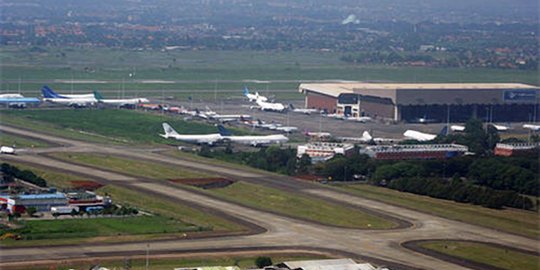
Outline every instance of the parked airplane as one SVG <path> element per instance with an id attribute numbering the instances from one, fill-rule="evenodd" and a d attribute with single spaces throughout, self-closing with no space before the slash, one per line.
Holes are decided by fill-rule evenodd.
<path id="1" fill-rule="evenodd" d="M 304 135 L 309 137 L 311 138 L 324 139 L 328 139 L 332 138 L 332 134 L 328 132 L 314 132 L 306 131 L 305 130 Z"/>
<path id="2" fill-rule="evenodd" d="M 289 107 L 292 112 L 307 114 L 316 113 L 318 113 L 321 112 L 317 109 L 299 108 L 295 108 L 293 104 L 289 104 Z"/>
<path id="3" fill-rule="evenodd" d="M 428 117 L 427 116 L 416 118 L 410 122 L 417 123 L 426 124 L 430 123 L 434 123 L 439 122 L 435 119 L 426 118 Z"/>
<path id="4" fill-rule="evenodd" d="M 395 143 L 403 140 L 399 139 L 387 138 L 374 137 L 371 135 L 369 131 L 364 131 L 362 135 L 362 137 L 340 137 L 337 139 L 344 141 L 350 141 L 364 143 L 373 143 L 371 142 L 378 144 L 391 143 Z"/>
<path id="5" fill-rule="evenodd" d="M 268 98 L 264 96 L 259 95 L 258 91 L 253 94 L 250 93 L 248 88 L 246 87 L 244 87 L 243 94 L 247 97 L 250 102 L 255 102 L 259 100 L 264 101 L 262 102 L 267 102 L 268 100 Z"/>
<path id="6" fill-rule="evenodd" d="M 0 154 L 8 154 L 15 155 L 15 149 L 12 147 L 4 146 L 0 146 Z"/>
<path id="7" fill-rule="evenodd" d="M 191 143 L 212 145 L 222 140 L 222 136 L 218 133 L 210 134 L 180 134 L 175 131 L 168 123 L 162 123 L 165 134 L 158 134 L 162 137 L 167 139 L 172 138 L 177 140 L 186 142 Z"/>
<path id="8" fill-rule="evenodd" d="M 6 94 L 0 94 L 0 98 L 24 98 L 24 96 L 20 94 L 16 93 L 8 93 Z"/>
<path id="9" fill-rule="evenodd" d="M 50 88 L 46 85 L 45 84 L 42 88 L 42 92 L 46 98 L 60 98 L 77 99 L 81 99 L 90 98 L 94 99 L 94 94 L 69 94 L 59 94 L 55 92 Z M 44 94 L 47 93 L 47 95 Z"/>
<path id="10" fill-rule="evenodd" d="M 367 116 L 364 116 L 360 117 L 346 117 L 343 119 L 350 121 L 354 121 L 362 123 L 372 122 L 374 121 L 373 118 Z"/>
<path id="11" fill-rule="evenodd" d="M 202 118 L 215 120 L 220 122 L 223 123 L 229 122 L 238 121 L 242 119 L 250 119 L 251 117 L 250 115 L 236 114 L 219 114 L 211 109 L 207 106 L 206 111 L 202 112 L 198 112 L 200 113 Z"/>
<path id="12" fill-rule="evenodd" d="M 41 101 L 37 98 L 27 98 L 23 96 L 20 94 L 1 94 L 0 97 L 0 104 L 6 104 L 8 107 L 13 108 L 24 108 L 29 104 L 39 104 Z"/>
<path id="13" fill-rule="evenodd" d="M 145 103 L 149 103 L 149 100 L 145 98 L 139 98 L 119 99 L 105 99 L 98 91 L 94 91 L 94 96 L 96 100 L 100 103 L 122 107 L 131 105 L 133 106 L 139 104 Z"/>
<path id="14" fill-rule="evenodd" d="M 218 125 L 219 132 L 223 139 L 236 143 L 244 144 L 254 146 L 254 147 L 272 144 L 277 144 L 284 143 L 288 141 L 287 137 L 281 134 L 273 135 L 257 135 L 235 136 L 233 135 L 226 129 L 221 125 Z"/>
<path id="15" fill-rule="evenodd" d="M 42 89 L 43 101 L 54 103 L 67 105 L 73 107 L 83 107 L 90 106 L 94 105 L 97 101 L 93 94 L 89 97 L 86 95 L 80 95 L 78 98 L 77 95 L 60 95 L 56 93 L 46 86 L 45 85 Z"/>
<path id="16" fill-rule="evenodd" d="M 278 126 L 280 127 L 276 127 L 275 130 L 280 131 L 287 133 L 291 133 L 297 131 L 298 129 L 297 127 L 291 126 Z"/>
<path id="17" fill-rule="evenodd" d="M 259 99 L 255 101 L 256 102 L 259 108 L 264 111 L 270 111 L 281 112 L 285 111 L 286 108 L 285 107 L 282 103 L 274 103 L 263 101 Z"/>
<path id="18" fill-rule="evenodd" d="M 540 131 L 540 125 L 526 124 L 525 123 L 522 127 L 526 129 L 528 129 L 534 131 Z"/>
<path id="19" fill-rule="evenodd" d="M 464 132 L 465 130 L 465 126 L 457 125 L 451 125 L 450 127 L 451 131 L 458 132 Z"/>
<path id="20" fill-rule="evenodd" d="M 403 135 L 407 138 L 419 141 L 429 141 L 433 140 L 438 136 L 434 134 L 425 133 L 413 130 L 406 130 Z M 446 135 L 447 133 L 447 128 L 446 126 L 440 131 L 439 135 Z"/>
<path id="21" fill-rule="evenodd" d="M 511 129 L 511 127 L 503 125 L 499 125 L 491 123 L 491 124 L 497 131 L 502 132 L 507 131 Z"/>

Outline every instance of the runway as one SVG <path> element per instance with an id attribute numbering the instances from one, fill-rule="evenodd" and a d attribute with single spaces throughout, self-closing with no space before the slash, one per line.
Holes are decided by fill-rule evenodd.
<path id="1" fill-rule="evenodd" d="M 392 265 L 400 269 L 464 269 L 460 266 L 401 247 L 401 243 L 413 240 L 448 238 L 491 242 L 537 252 L 538 246 L 537 240 L 443 218 L 400 207 L 358 197 L 334 190 L 318 184 L 302 182 L 288 177 L 267 173 L 199 162 L 183 158 L 175 158 L 155 153 L 148 149 L 135 149 L 131 147 L 99 145 L 56 137 L 2 125 L 1 131 L 51 142 L 58 146 L 47 149 L 23 152 L 16 156 L 2 156 L 3 160 L 24 162 L 54 169 L 58 168 L 76 175 L 91 176 L 100 182 L 117 184 L 162 195 L 180 201 L 187 201 L 199 206 L 216 210 L 266 229 L 265 232 L 249 235 L 196 239 L 169 240 L 152 242 L 152 250 L 157 253 L 192 252 L 197 250 L 222 249 L 287 247 L 292 248 L 321 248 L 347 253 L 371 262 Z M 176 165 L 214 174 L 220 175 L 291 191 L 293 189 L 300 193 L 358 207 L 382 215 L 405 221 L 401 227 L 389 230 L 357 230 L 328 226 L 247 207 L 167 183 L 160 181 L 151 181 L 118 173 L 49 158 L 45 154 L 49 152 L 69 152 L 69 151 L 103 153 Z M 0 257 L 0 267 L 23 261 L 48 260 L 112 256 L 121 252 L 128 254 L 144 254 L 147 245 L 140 243 L 119 243 L 113 244 L 80 245 L 39 248 L 3 248 Z"/>

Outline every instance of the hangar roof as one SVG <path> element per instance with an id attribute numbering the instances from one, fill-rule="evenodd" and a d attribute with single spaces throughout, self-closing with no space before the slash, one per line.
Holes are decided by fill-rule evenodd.
<path id="1" fill-rule="evenodd" d="M 503 93 L 506 90 L 539 90 L 540 88 L 536 86 L 519 83 L 368 83 L 357 82 L 353 83 L 334 83 L 300 84 L 299 91 L 303 93 L 310 91 L 338 98 L 341 93 L 357 93 L 362 95 L 389 98 L 396 104 L 411 105 L 428 103 L 433 104 L 460 103 L 458 104 L 485 103 L 499 104 L 504 102 Z M 536 94 L 536 98 L 540 98 L 540 94 Z"/>

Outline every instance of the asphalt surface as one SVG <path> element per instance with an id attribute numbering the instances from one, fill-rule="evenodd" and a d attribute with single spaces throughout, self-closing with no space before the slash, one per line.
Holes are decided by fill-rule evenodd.
<path id="1" fill-rule="evenodd" d="M 130 147 L 99 145 L 60 138 L 5 126 L 0 126 L 2 131 L 29 137 L 36 137 L 62 146 L 45 149 L 27 151 L 15 156 L 2 156 L 2 160 L 14 160 L 54 168 L 60 168 L 71 173 L 88 175 L 124 186 L 129 186 L 182 201 L 188 201 L 207 208 L 215 209 L 266 229 L 266 232 L 253 235 L 234 236 L 214 238 L 158 241 L 152 243 L 152 251 L 157 252 L 172 252 L 215 249 L 277 247 L 300 247 L 323 248 L 355 254 L 360 258 L 379 263 L 394 263 L 422 269 L 464 269 L 461 266 L 418 253 L 401 246 L 404 242 L 426 239 L 457 239 L 489 242 L 532 251 L 538 251 L 537 240 L 498 231 L 430 215 L 412 210 L 346 194 L 315 184 L 303 184 L 290 178 L 252 171 L 247 171 L 161 155 L 146 149 L 134 149 Z M 287 189 L 295 187 L 300 192 L 367 209 L 371 211 L 406 221 L 412 225 L 390 230 L 355 230 L 328 226 L 254 209 L 170 185 L 171 183 L 153 182 L 121 174 L 48 158 L 44 153 L 55 151 L 60 152 L 75 151 L 105 153 L 178 165 L 216 174 L 248 179 L 265 179 L 259 183 Z M 41 248 L 2 248 L 0 255 L 0 266 L 14 262 L 50 259 L 54 260 L 90 257 L 100 255 L 114 254 L 120 251 L 131 254 L 144 254 L 147 245 L 139 243 L 119 243 L 115 244 L 65 246 Z M 273 182 L 288 183 L 281 186 Z"/>

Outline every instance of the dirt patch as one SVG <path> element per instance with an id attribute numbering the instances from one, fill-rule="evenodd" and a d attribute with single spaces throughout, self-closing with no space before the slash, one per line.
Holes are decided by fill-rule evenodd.
<path id="1" fill-rule="evenodd" d="M 236 182 L 233 180 L 228 179 L 224 178 L 217 177 L 215 178 L 195 178 L 173 179 L 169 179 L 169 181 L 176 183 L 193 186 L 204 189 L 209 189 L 224 188 Z"/>
<path id="2" fill-rule="evenodd" d="M 83 180 L 73 180 L 75 181 L 70 181 L 72 186 L 77 189 L 94 190 L 96 190 L 104 186 L 104 185 L 101 184 L 96 182 Z"/>

